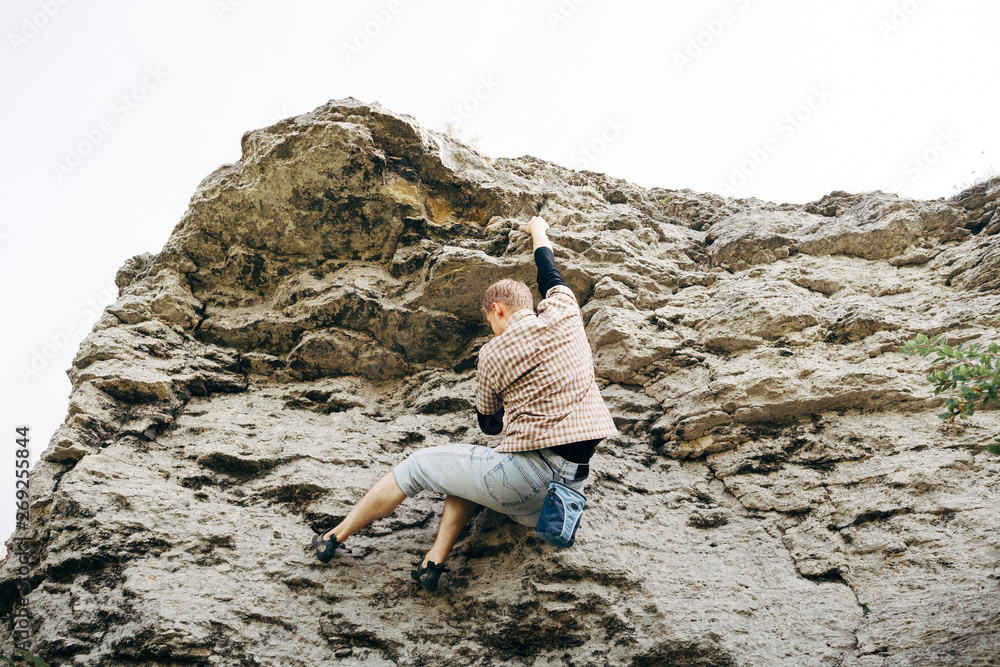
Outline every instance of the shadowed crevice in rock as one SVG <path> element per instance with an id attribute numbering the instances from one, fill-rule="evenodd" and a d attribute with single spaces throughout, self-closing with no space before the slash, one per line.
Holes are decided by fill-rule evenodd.
<path id="1" fill-rule="evenodd" d="M 1000 596 L 995 512 L 1000 484 L 1000 460 L 981 451 L 1000 427 L 1000 410 L 984 410 L 955 430 L 934 418 L 943 400 L 928 390 L 926 362 L 897 352 L 916 333 L 947 333 L 952 343 L 996 338 L 999 180 L 993 179 L 946 200 L 914 201 L 881 192 L 831 194 L 801 206 L 636 185 L 601 173 L 571 170 L 534 157 L 490 158 L 381 106 L 347 98 L 243 135 L 241 159 L 205 177 L 163 249 L 126 260 L 115 279 L 121 295 L 104 313 L 73 359 L 67 416 L 32 472 L 31 518 L 13 537 L 30 540 L 29 578 L 34 650 L 55 665 L 316 665 L 330 660 L 380 665 L 589 664 L 788 665 L 986 664 L 996 653 Z M 442 498 L 424 493 L 351 538 L 350 551 L 320 565 L 309 544 L 314 533 L 339 521 L 374 482 L 416 448 L 449 443 L 497 444 L 477 429 L 474 408 L 477 353 L 492 333 L 478 310 L 484 289 L 497 278 L 521 278 L 537 293 L 529 237 L 518 228 L 537 212 L 548 220 L 558 266 L 579 300 L 601 390 L 622 435 L 601 444 L 592 463 L 587 512 L 573 549 L 557 550 L 506 517 L 481 511 L 462 534 L 436 595 L 413 584 L 407 571 L 432 543 Z M 8 643 L 19 574 L 11 557 L 0 568 L 0 640 Z"/>

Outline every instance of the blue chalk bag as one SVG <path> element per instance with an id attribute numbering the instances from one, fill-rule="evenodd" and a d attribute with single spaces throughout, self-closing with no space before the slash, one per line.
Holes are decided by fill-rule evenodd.
<path id="1" fill-rule="evenodd" d="M 582 519 L 582 513 L 586 503 L 585 497 L 576 491 L 558 482 L 552 481 L 549 485 L 547 494 L 536 527 L 536 531 L 542 539 L 556 546 L 565 548 L 573 546 L 576 531 Z"/>

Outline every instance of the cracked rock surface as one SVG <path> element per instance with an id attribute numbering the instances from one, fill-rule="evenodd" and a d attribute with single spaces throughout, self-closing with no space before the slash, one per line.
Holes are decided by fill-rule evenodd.
<path id="1" fill-rule="evenodd" d="M 116 278 L 120 292 L 75 355 L 67 416 L 31 474 L 30 520 L 7 545 L 28 544 L 32 650 L 53 665 L 317 665 L 326 661 L 378 665 L 862 666 L 995 664 L 1000 638 L 1000 459 L 982 449 L 1000 430 L 1000 410 L 983 410 L 954 429 L 935 417 L 943 402 L 924 380 L 929 360 L 900 355 L 899 346 L 919 333 L 947 333 L 952 343 L 1000 339 L 994 319 L 1000 307 L 1000 183 L 995 178 L 948 199 L 914 201 L 879 192 L 832 194 L 802 206 L 635 185 L 600 173 L 574 171 L 530 157 L 491 159 L 381 106 L 347 98 L 243 136 L 241 160 L 206 177 L 163 249 L 127 260 Z M 537 212 L 547 219 L 562 275 L 580 300 L 602 392 L 622 435 L 599 446 L 587 488 L 588 507 L 573 549 L 557 550 L 502 515 L 481 511 L 462 535 L 435 595 L 413 584 L 407 572 L 432 541 L 443 498 L 424 493 L 352 538 L 329 565 L 316 561 L 309 538 L 341 519 L 370 485 L 415 448 L 455 442 L 498 444 L 477 429 L 473 408 L 477 351 L 491 334 L 477 307 L 485 286 L 505 276 L 536 284 L 529 237 L 517 227 Z M 0 642 L 9 646 L 20 564 L 10 556 L 0 569 Z"/>

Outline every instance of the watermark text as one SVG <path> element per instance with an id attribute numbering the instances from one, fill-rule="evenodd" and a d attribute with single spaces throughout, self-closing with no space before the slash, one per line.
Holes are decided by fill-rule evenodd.
<path id="1" fill-rule="evenodd" d="M 67 5 L 72 0 L 39 0 L 38 9 L 28 16 L 23 17 L 17 32 L 8 32 L 8 40 L 15 54 L 32 39 L 38 35 L 60 12 L 63 6 Z"/>
<path id="2" fill-rule="evenodd" d="M 212 6 L 219 20 L 224 20 L 240 6 L 244 3 L 244 0 L 212 0 Z"/>
<path id="3" fill-rule="evenodd" d="M 451 107 L 444 115 L 445 122 L 452 132 L 459 130 L 463 122 L 479 109 L 483 103 L 502 85 L 491 75 L 479 76 L 478 84 L 473 91 Z"/>
<path id="4" fill-rule="evenodd" d="M 84 328 L 99 318 L 105 307 L 116 301 L 118 294 L 117 286 L 113 282 L 93 296 L 89 297 L 78 304 L 76 311 L 78 318 L 69 322 L 57 331 L 48 333 L 46 338 L 30 353 L 28 361 L 19 365 L 17 371 L 22 383 L 27 384 L 29 380 L 40 375 L 58 354 L 70 344 L 76 344 L 76 337 L 85 332 Z"/>
<path id="5" fill-rule="evenodd" d="M 31 613 L 25 598 L 30 591 L 30 576 L 32 555 L 30 546 L 34 538 L 25 534 L 29 527 L 30 455 L 29 426 L 20 426 L 15 429 L 16 433 L 14 453 L 16 529 L 12 539 L 12 550 L 7 557 L 16 568 L 17 601 L 13 615 L 13 630 L 15 647 L 26 652 L 31 642 Z"/>
<path id="6" fill-rule="evenodd" d="M 921 8 L 927 4 L 928 0 L 904 0 L 903 2 L 894 4 L 891 11 L 887 17 L 881 19 L 877 22 L 877 26 L 884 40 L 889 40 L 891 36 L 901 30 L 913 17 Z"/>
<path id="7" fill-rule="evenodd" d="M 747 149 L 746 158 L 732 168 L 728 181 L 718 183 L 718 192 L 724 196 L 731 196 L 765 166 L 773 155 L 779 151 L 783 141 L 786 142 L 795 136 L 834 95 L 825 84 L 819 84 L 811 87 L 805 102 L 782 115 L 774 124 L 774 133 L 757 146 Z"/>
<path id="8" fill-rule="evenodd" d="M 921 151 L 910 156 L 901 166 L 900 170 L 901 174 L 890 183 L 887 191 L 898 194 L 907 182 L 911 184 L 917 181 L 960 139 L 960 135 L 950 126 L 939 127 L 933 140 Z"/>
<path id="9" fill-rule="evenodd" d="M 611 143 L 617 140 L 628 126 L 617 116 L 606 121 L 600 133 L 588 142 L 579 146 L 577 150 L 572 157 L 573 165 L 582 170 L 589 169 L 593 161 L 606 151 Z"/>
<path id="10" fill-rule="evenodd" d="M 135 111 L 151 92 L 160 86 L 168 75 L 158 66 L 147 66 L 143 77 L 138 83 L 115 99 L 110 108 L 110 113 L 106 115 L 95 125 L 84 130 L 80 139 L 67 146 L 62 161 L 54 161 L 52 165 L 53 172 L 59 182 L 79 167 L 110 134 Z"/>
<path id="11" fill-rule="evenodd" d="M 752 0 L 731 0 L 737 9 L 724 8 L 717 16 L 703 21 L 699 31 L 689 36 L 683 49 L 674 51 L 673 57 L 677 70 L 681 73 L 709 50 L 725 32 L 729 26 L 737 21 L 741 12 L 749 8 Z"/>
<path id="12" fill-rule="evenodd" d="M 384 30 L 390 25 L 393 20 L 402 10 L 402 6 L 399 0 L 390 0 L 384 8 L 371 12 L 371 19 L 365 22 L 363 26 L 356 26 L 352 40 L 348 42 L 341 42 L 341 51 L 348 64 L 381 35 Z"/>
<path id="13" fill-rule="evenodd" d="M 554 30 L 567 21 L 577 10 L 581 6 L 588 0 L 561 0 L 554 8 L 546 9 L 545 16 L 547 21 L 551 29 Z"/>

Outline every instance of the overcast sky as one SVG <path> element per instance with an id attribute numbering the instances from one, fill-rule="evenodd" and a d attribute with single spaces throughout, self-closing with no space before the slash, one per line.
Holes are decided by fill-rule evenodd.
<path id="1" fill-rule="evenodd" d="M 347 96 L 380 103 L 441 132 L 448 125 L 491 157 L 531 155 L 574 168 L 608 173 L 646 187 L 685 188 L 792 203 L 810 202 L 831 191 L 885 190 L 921 199 L 944 198 L 1000 169 L 1000 126 L 997 122 L 1000 3 L 987 0 L 735 0 L 651 2 L 593 0 L 533 1 L 384 0 L 351 2 L 276 0 L 7 0 L 0 11 L 4 146 L 0 187 L 7 212 L 0 220 L 4 357 L 1 371 L 0 538 L 13 531 L 16 426 L 30 426 L 32 462 L 65 417 L 70 386 L 65 370 L 103 308 L 117 296 L 112 278 L 130 256 L 162 248 L 200 180 L 220 165 L 239 160 L 241 134 Z"/>

